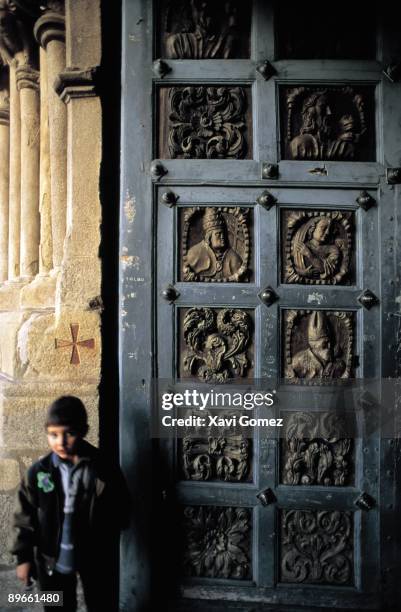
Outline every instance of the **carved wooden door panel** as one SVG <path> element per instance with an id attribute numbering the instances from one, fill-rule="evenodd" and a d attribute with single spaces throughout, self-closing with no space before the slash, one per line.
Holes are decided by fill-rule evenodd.
<path id="1" fill-rule="evenodd" d="M 154 488 L 163 490 L 164 503 L 155 509 L 159 527 L 153 552 L 171 596 L 206 610 L 208 599 L 249 601 L 301 605 L 307 600 L 314 605 L 373 609 L 392 597 L 391 568 L 384 593 L 380 573 L 395 562 L 394 546 L 379 515 L 385 505 L 390 515 L 397 501 L 393 498 L 392 445 L 366 432 L 366 388 L 380 405 L 381 378 L 394 376 L 396 319 L 387 316 L 395 307 L 395 244 L 391 234 L 396 212 L 401 112 L 397 107 L 399 42 L 386 15 L 365 19 L 362 42 L 354 34 L 361 26 L 359 13 L 349 6 L 345 24 L 339 8 L 327 28 L 311 8 L 292 13 L 286 3 L 196 2 L 161 0 L 153 6 L 133 0 L 124 7 L 124 47 L 122 225 L 122 457 L 127 473 L 135 471 L 135 461 L 150 455 L 149 430 L 153 379 L 210 387 L 233 379 L 251 387 L 257 383 L 276 390 L 278 401 L 262 415 L 284 419 L 282 433 L 255 428 L 251 435 L 205 428 L 183 438 L 161 443 L 155 454 Z M 142 591 L 150 576 L 146 569 L 134 577 L 123 563 L 123 600 L 130 603 L 132 590 Z M 149 568 L 137 537 L 123 539 L 123 558 Z M 141 494 L 149 489 L 148 463 L 134 479 L 133 491 Z M 348 409 L 355 430 L 343 419 Z"/>

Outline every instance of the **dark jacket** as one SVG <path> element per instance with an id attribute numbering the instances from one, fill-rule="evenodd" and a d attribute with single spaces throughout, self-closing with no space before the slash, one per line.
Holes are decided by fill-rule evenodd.
<path id="1" fill-rule="evenodd" d="M 108 544 L 118 537 L 119 530 L 128 524 L 129 511 L 128 494 L 121 472 L 117 469 L 112 469 L 99 450 L 83 440 L 80 447 L 79 460 L 82 464 L 82 479 L 74 513 L 74 522 L 75 542 L 78 566 L 94 560 L 100 562 L 107 553 Z M 51 572 L 58 558 L 63 517 L 64 495 L 59 469 L 53 464 L 51 452 L 30 466 L 17 491 L 16 508 L 14 516 L 15 539 L 11 551 L 17 558 L 17 564 L 35 560 L 43 565 L 46 571 Z"/>

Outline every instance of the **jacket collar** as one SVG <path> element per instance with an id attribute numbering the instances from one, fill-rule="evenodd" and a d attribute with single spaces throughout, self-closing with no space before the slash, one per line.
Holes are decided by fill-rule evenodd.
<path id="1" fill-rule="evenodd" d="M 79 459 L 78 463 L 81 463 L 81 461 L 89 461 L 96 457 L 98 452 L 97 448 L 93 446 L 85 440 L 82 440 L 80 445 L 79 452 Z M 57 458 L 55 459 L 60 461 L 56 454 L 51 451 L 44 456 L 39 459 L 39 464 L 41 469 L 48 470 L 53 469 L 59 465 L 53 458 L 54 455 Z"/>

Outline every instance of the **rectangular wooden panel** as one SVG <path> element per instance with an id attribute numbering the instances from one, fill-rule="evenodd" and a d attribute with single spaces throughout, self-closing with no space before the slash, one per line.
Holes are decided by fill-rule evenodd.
<path id="1" fill-rule="evenodd" d="M 281 527 L 280 560 L 281 581 L 300 584 L 325 584 L 333 586 L 349 586 L 354 584 L 354 567 L 353 525 L 354 513 L 346 511 L 304 510 L 282 510 L 280 520 Z"/>
<path id="2" fill-rule="evenodd" d="M 179 378 L 192 378 L 203 382 L 220 383 L 233 378 L 253 378 L 254 342 L 254 314 L 251 309 L 229 308 L 215 308 L 198 306 L 191 308 L 179 308 L 179 335 Z"/>
<path id="3" fill-rule="evenodd" d="M 170 59 L 244 59 L 250 57 L 250 31 L 252 7 L 252 3 L 244 3 L 239 0 L 232 0 L 228 2 L 218 2 L 211 0 L 161 0 L 158 13 L 159 33 L 157 38 L 158 48 L 158 56 Z"/>
<path id="4" fill-rule="evenodd" d="M 281 235 L 282 265 L 281 278 L 283 283 L 315 285 L 355 285 L 355 226 L 354 213 L 350 211 L 328 210 L 309 210 L 292 209 L 282 211 L 281 224 Z"/>
<path id="5" fill-rule="evenodd" d="M 280 86 L 280 123 L 282 148 L 281 159 L 296 160 L 367 161 L 376 161 L 375 141 L 376 143 L 375 126 L 374 87 L 356 84 L 341 86 L 325 84 Z"/>
<path id="6" fill-rule="evenodd" d="M 205 85 L 200 84 L 172 87 L 161 87 L 159 91 L 158 117 L 159 125 L 159 145 L 158 157 L 168 159 L 251 159 L 253 156 L 251 87 L 233 84 L 229 86 Z"/>
<path id="7" fill-rule="evenodd" d="M 252 262 L 253 244 L 253 212 L 248 208 L 242 207 L 196 206 L 189 208 L 180 208 L 180 234 L 179 277 L 180 281 L 201 282 L 249 282 L 254 280 L 254 267 Z"/>

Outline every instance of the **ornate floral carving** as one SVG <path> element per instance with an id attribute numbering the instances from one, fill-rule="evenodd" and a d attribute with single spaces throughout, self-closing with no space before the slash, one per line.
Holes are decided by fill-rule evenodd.
<path id="1" fill-rule="evenodd" d="M 182 237 L 182 280 L 189 281 L 218 282 L 243 282 L 249 280 L 250 239 L 248 224 L 249 209 L 234 207 L 209 207 L 205 208 L 196 207 L 184 210 Z"/>
<path id="2" fill-rule="evenodd" d="M 207 307 L 195 307 L 187 310 L 183 322 L 183 334 L 186 346 L 183 356 L 183 367 L 185 372 L 196 376 L 201 380 L 207 382 L 224 382 L 229 378 L 245 376 L 246 372 L 252 365 L 247 353 L 251 338 L 252 321 L 250 316 L 245 310 L 225 308 L 218 311 Z"/>
<path id="3" fill-rule="evenodd" d="M 251 441 L 245 438 L 240 431 L 236 431 L 234 427 L 219 428 L 215 427 L 203 428 L 195 434 L 184 436 L 182 443 L 182 467 L 185 478 L 189 480 L 204 481 L 216 479 L 229 482 L 248 481 L 251 470 Z M 230 414 L 225 412 L 221 416 L 229 418 Z M 203 417 L 208 418 L 208 413 L 202 413 Z"/>
<path id="4" fill-rule="evenodd" d="M 344 437 L 344 419 L 339 415 L 333 412 L 315 413 L 295 412 L 287 419 L 285 438 L 282 442 L 282 483 L 288 485 L 309 485 L 342 486 L 350 484 L 350 465 L 352 458 L 352 439 Z"/>
<path id="5" fill-rule="evenodd" d="M 290 379 L 323 379 L 348 378 L 352 376 L 354 335 L 353 330 L 354 321 L 352 312 L 341 312 L 294 310 L 287 310 L 284 314 L 285 344 L 285 378 Z"/>
<path id="6" fill-rule="evenodd" d="M 238 57 L 246 57 L 249 53 L 249 9 L 247 12 L 238 0 L 232 0 L 222 3 L 211 0 L 184 0 L 170 0 L 165 8 L 164 14 L 165 43 L 165 57 L 173 59 L 210 59 Z"/>
<path id="7" fill-rule="evenodd" d="M 285 90 L 285 102 L 287 112 L 285 130 L 285 158 L 290 159 L 333 160 L 349 161 L 373 159 L 374 155 L 373 143 L 374 141 L 373 124 L 368 128 L 368 121 L 371 125 L 371 95 L 365 90 L 357 91 L 348 86 L 346 87 L 298 87 Z"/>
<path id="8" fill-rule="evenodd" d="M 190 576 L 246 580 L 251 578 L 251 511 L 246 508 L 235 507 L 187 506 L 184 510 L 184 548 L 184 570 Z"/>
<path id="9" fill-rule="evenodd" d="M 242 87 L 188 86 L 184 87 L 174 87 L 169 90 L 169 119 L 168 148 L 171 158 L 244 158 L 247 152 L 246 129 L 246 113 L 247 101 L 245 91 Z"/>
<path id="10" fill-rule="evenodd" d="M 339 585 L 353 584 L 353 528 L 351 512 L 323 511 L 284 510 L 281 517 L 281 580 L 285 582 Z"/>
<path id="11" fill-rule="evenodd" d="M 288 283 L 323 284 L 349 284 L 350 280 L 352 257 L 352 213 L 335 211 L 295 211 L 284 211 L 285 253 L 285 267 L 283 280 Z"/>

